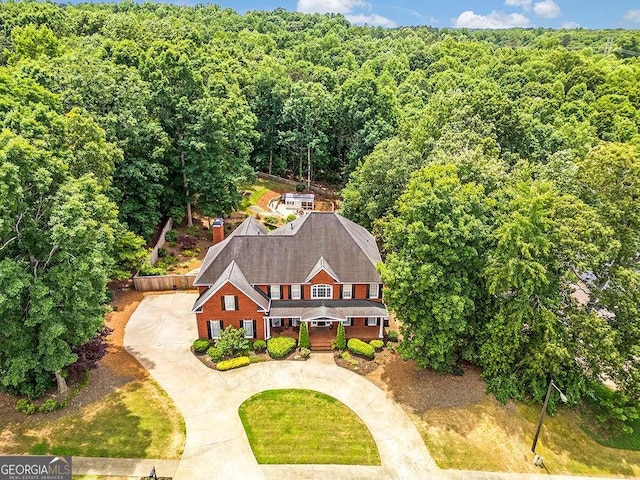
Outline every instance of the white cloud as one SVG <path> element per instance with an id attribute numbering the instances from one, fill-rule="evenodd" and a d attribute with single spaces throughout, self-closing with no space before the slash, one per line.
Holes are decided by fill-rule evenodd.
<path id="1" fill-rule="evenodd" d="M 635 23 L 640 23 L 640 10 L 635 9 L 637 10 L 629 10 L 624 17 L 624 20 L 629 21 Z"/>
<path id="2" fill-rule="evenodd" d="M 574 29 L 581 28 L 581 25 L 578 23 L 574 21 L 570 21 L 562 24 L 560 28 L 563 29 Z"/>
<path id="3" fill-rule="evenodd" d="M 358 14 L 356 15 L 345 15 L 345 18 L 350 22 L 356 24 L 366 24 L 370 26 L 379 26 L 387 28 L 392 28 L 397 26 L 396 22 L 386 17 L 380 15 L 374 14 L 367 15 L 363 14 Z"/>
<path id="4" fill-rule="evenodd" d="M 530 9 L 532 0 L 505 0 L 505 5 L 515 7 L 522 7 L 523 9 L 528 11 Z"/>
<path id="5" fill-rule="evenodd" d="M 541 17 L 546 18 L 555 18 L 559 16 L 561 12 L 560 7 L 552 0 L 543 0 L 543 1 L 535 3 L 533 9 L 535 14 Z"/>
<path id="6" fill-rule="evenodd" d="M 297 7 L 297 12 L 308 13 L 339 13 L 346 14 L 352 12 L 355 7 L 368 7 L 369 5 L 362 0 L 298 0 Z"/>
<path id="7" fill-rule="evenodd" d="M 522 27 L 527 27 L 531 26 L 530 20 L 526 17 L 518 13 L 506 14 L 500 12 L 494 11 L 487 15 L 480 15 L 476 14 L 472 11 L 464 11 L 453 22 L 454 26 L 460 28 L 495 29 Z"/>

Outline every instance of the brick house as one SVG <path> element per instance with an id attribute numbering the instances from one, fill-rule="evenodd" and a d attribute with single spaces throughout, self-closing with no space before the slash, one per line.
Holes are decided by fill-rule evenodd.
<path id="1" fill-rule="evenodd" d="M 191 312 L 196 313 L 199 337 L 213 339 L 218 337 L 221 330 L 229 325 L 246 330 L 247 337 L 265 339 L 281 335 L 297 337 L 300 323 L 305 321 L 309 328 L 311 347 L 317 349 L 328 348 L 335 338 L 338 322 L 342 322 L 345 327 L 346 336 L 369 340 L 383 337 L 384 327 L 388 320 L 388 312 L 382 300 L 382 283 L 375 266 L 381 259 L 374 237 L 364 228 L 335 213 L 313 212 L 270 232 L 252 217 L 247 218 L 228 238 L 224 239 L 222 221 L 214 224 L 214 244 L 209 250 L 194 283 L 200 293 Z"/>

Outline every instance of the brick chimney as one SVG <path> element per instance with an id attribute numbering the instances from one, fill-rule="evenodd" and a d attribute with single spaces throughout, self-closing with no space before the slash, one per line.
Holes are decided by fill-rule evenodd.
<path id="1" fill-rule="evenodd" d="M 219 217 L 214 220 L 212 227 L 213 237 L 213 245 L 218 244 L 224 240 L 224 222 L 223 218 Z"/>

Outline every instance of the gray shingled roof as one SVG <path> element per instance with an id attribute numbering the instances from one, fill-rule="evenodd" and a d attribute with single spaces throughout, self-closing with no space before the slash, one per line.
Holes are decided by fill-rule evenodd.
<path id="1" fill-rule="evenodd" d="M 200 295 L 192 307 L 193 312 L 205 304 L 208 299 L 226 283 L 230 282 L 257 304 L 263 311 L 268 311 L 270 299 L 264 294 L 251 286 L 241 271 L 236 262 L 232 261 L 218 278 L 214 284 Z"/>
<path id="2" fill-rule="evenodd" d="M 325 317 L 335 319 L 343 319 L 357 317 L 379 317 L 388 318 L 389 315 L 383 303 L 366 300 L 306 300 L 280 301 L 272 300 L 271 307 L 268 317 L 277 318 L 300 317 L 301 320 L 308 320 L 317 319 Z"/>
<path id="3" fill-rule="evenodd" d="M 342 283 L 381 283 L 380 277 L 375 267 L 381 259 L 374 237 L 364 228 L 335 213 L 325 212 L 312 212 L 294 221 L 267 234 L 253 225 L 254 219 L 248 219 L 231 235 L 221 243 L 210 248 L 193 285 L 200 286 L 213 285 L 231 262 L 235 261 L 250 284 L 291 284 L 304 283 L 307 276 L 314 268 L 322 256 Z"/>

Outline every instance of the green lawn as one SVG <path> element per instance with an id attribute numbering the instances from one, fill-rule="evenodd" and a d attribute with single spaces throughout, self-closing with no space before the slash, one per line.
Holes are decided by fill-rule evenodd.
<path id="1" fill-rule="evenodd" d="M 376 445 L 369 431 L 360 419 L 346 406 L 330 396 L 310 390 L 284 389 L 261 392 L 246 401 L 239 407 L 239 413 L 256 459 L 260 464 L 312 464 L 381 465 Z"/>
<path id="2" fill-rule="evenodd" d="M 20 425 L 10 425 L 5 430 L 10 432 L 12 440 L 6 447 L 5 454 L 21 454 L 91 456 L 129 458 L 148 458 L 179 459 L 184 445 L 185 433 L 184 421 L 167 394 L 152 380 L 144 380 L 131 383 L 99 401 L 71 414 L 65 415 L 55 420 L 48 420 L 44 415 L 36 428 L 26 428 Z"/>

